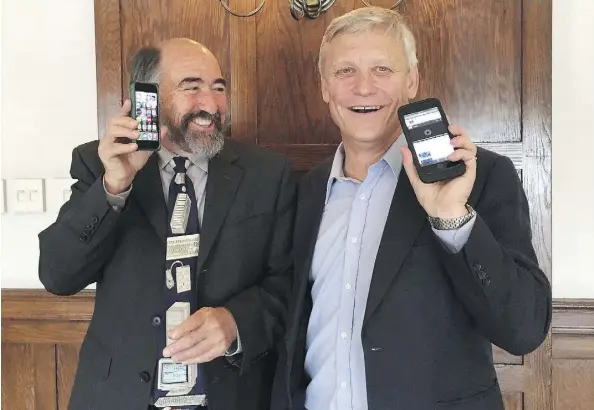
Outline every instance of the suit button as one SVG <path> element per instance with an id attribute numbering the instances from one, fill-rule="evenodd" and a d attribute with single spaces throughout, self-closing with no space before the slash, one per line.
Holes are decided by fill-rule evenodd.
<path id="1" fill-rule="evenodd" d="M 99 218 L 95 215 L 93 215 L 92 218 L 92 224 L 95 225 L 99 222 Z"/>
<path id="2" fill-rule="evenodd" d="M 152 325 L 155 327 L 161 326 L 160 325 L 162 321 L 160 316 L 157 315 L 152 318 Z"/>
<path id="3" fill-rule="evenodd" d="M 141 371 L 139 375 L 142 382 L 147 383 L 151 380 L 151 378 L 150 374 L 146 371 Z"/>
<path id="4" fill-rule="evenodd" d="M 79 236 L 79 240 L 82 242 L 86 242 L 88 238 L 88 235 L 84 233 Z"/>
<path id="5" fill-rule="evenodd" d="M 206 274 L 208 271 L 208 269 L 202 269 L 201 274 Z"/>

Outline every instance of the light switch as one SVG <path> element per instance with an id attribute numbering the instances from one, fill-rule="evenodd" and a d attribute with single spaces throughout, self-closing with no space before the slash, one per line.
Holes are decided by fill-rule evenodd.
<path id="1" fill-rule="evenodd" d="M 7 181 L 6 195 L 8 202 L 7 207 L 9 212 L 16 213 L 44 213 L 44 188 L 43 179 L 13 179 Z"/>
<path id="2" fill-rule="evenodd" d="M 49 212 L 58 212 L 63 204 L 69 200 L 71 193 L 71 187 L 75 180 L 70 178 L 52 178 L 45 180 L 46 204 L 46 210 Z"/>

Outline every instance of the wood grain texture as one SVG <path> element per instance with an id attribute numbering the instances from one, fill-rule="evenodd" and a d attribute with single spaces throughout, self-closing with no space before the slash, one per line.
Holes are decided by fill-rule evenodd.
<path id="1" fill-rule="evenodd" d="M 462 125 L 468 130 L 475 142 L 508 142 L 521 140 L 521 60 L 522 52 L 521 29 L 522 25 L 521 0 L 441 0 L 403 1 L 401 10 L 408 20 L 417 39 L 420 77 L 419 99 L 436 97 L 440 99 L 452 122 Z"/>
<path id="2" fill-rule="evenodd" d="M 39 343 L 43 344 L 52 343 L 81 343 L 85 335 L 88 328 L 88 322 L 43 320 L 2 320 L 2 340 L 14 343 Z"/>
<path id="3" fill-rule="evenodd" d="M 523 399 L 523 394 L 519 392 L 513 394 L 509 393 L 503 395 L 504 406 L 505 410 L 524 410 Z"/>
<path id="4" fill-rule="evenodd" d="M 229 17 L 218 1 L 170 0 L 129 0 L 122 3 L 121 14 L 122 49 L 122 75 L 125 95 L 126 95 L 129 81 L 128 65 L 134 53 L 144 46 L 155 45 L 163 40 L 176 37 L 187 37 L 203 44 L 213 52 L 219 61 L 223 75 L 226 79 L 230 78 L 229 39 Z"/>
<path id="5" fill-rule="evenodd" d="M 242 18 L 234 17 L 229 17 L 229 48 L 233 53 L 230 59 L 230 101 L 232 125 L 232 135 L 234 139 L 239 139 L 257 143 L 258 127 L 258 105 L 256 89 L 253 85 L 257 83 L 257 63 L 256 56 L 257 45 L 256 26 L 257 16 Z M 232 10 L 238 13 L 247 13 L 253 10 L 259 5 L 261 0 L 229 0 L 229 5 Z"/>
<path id="6" fill-rule="evenodd" d="M 552 322 L 553 333 L 566 334 L 579 334 L 594 335 L 594 299 L 556 299 L 554 305 L 555 316 L 554 314 Z"/>
<path id="7" fill-rule="evenodd" d="M 552 149 L 552 99 L 551 95 L 552 81 L 552 0 L 523 0 L 523 40 L 522 117 L 523 139 L 527 156 L 551 158 Z"/>
<path id="8" fill-rule="evenodd" d="M 57 396 L 58 410 L 67 410 L 73 384 L 77 368 L 80 346 L 79 344 L 60 344 L 56 346 L 56 366 Z"/>
<path id="9" fill-rule="evenodd" d="M 55 349 L 54 345 L 21 344 L 6 343 L 2 342 L 2 409 L 42 410 L 56 410 Z"/>
<path id="10" fill-rule="evenodd" d="M 554 410 L 592 410 L 594 402 L 594 360 L 554 360 L 552 381 L 554 386 L 553 395 Z"/>
<path id="11" fill-rule="evenodd" d="M 529 203 L 534 247 L 541 267 L 550 281 L 552 273 L 552 248 L 551 231 L 552 227 L 551 206 L 551 73 L 551 36 L 552 0 L 523 0 L 521 4 L 523 17 L 522 32 L 522 140 L 524 147 L 524 165 L 522 172 L 524 186 Z M 538 350 L 525 358 L 526 365 L 533 373 L 524 402 L 526 410 L 551 409 L 553 403 L 551 391 L 553 372 L 551 359 L 553 342 L 550 335 Z"/>
<path id="12" fill-rule="evenodd" d="M 86 321 L 90 320 L 94 309 L 94 298 L 95 292 L 91 290 L 85 290 L 76 295 L 65 297 L 56 296 L 44 291 L 36 290 L 3 290 L 1 300 L 2 316 L 2 320 L 24 319 L 30 321 L 34 320 L 69 321 Z"/>
<path id="13" fill-rule="evenodd" d="M 122 74 L 121 57 L 120 0 L 95 0 L 94 7 L 97 90 L 98 137 L 104 134 L 106 125 L 111 117 L 117 114 L 122 103 L 121 72 Z"/>
<path id="14" fill-rule="evenodd" d="M 15 403 L 25 397 L 26 409 L 41 410 L 52 409 L 65 410 L 76 371 L 79 348 L 93 308 L 94 292 L 90 290 L 72 297 L 56 297 L 42 290 L 2 290 L 2 403 Z M 534 368 L 534 362 L 522 366 L 518 359 L 494 347 L 495 362 L 506 363 L 495 365 L 504 397 L 506 410 L 528 410 L 537 396 L 553 394 L 556 409 L 590 410 L 589 391 L 584 392 L 591 382 L 594 359 L 594 300 L 556 300 L 554 306 L 552 339 L 554 364 L 554 377 L 551 384 L 534 385 L 539 369 Z M 550 410 L 552 407 L 542 407 L 537 410 Z M 75 335 L 72 331 L 72 326 L 78 329 Z M 530 354 L 526 359 L 534 360 Z"/>

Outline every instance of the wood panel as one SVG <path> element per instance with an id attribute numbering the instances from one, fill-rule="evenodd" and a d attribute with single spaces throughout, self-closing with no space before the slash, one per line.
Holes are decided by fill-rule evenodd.
<path id="1" fill-rule="evenodd" d="M 80 344 L 93 310 L 94 292 L 86 291 L 72 297 L 57 297 L 40 290 L 2 290 L 2 403 L 17 403 L 17 398 L 25 397 L 26 409 L 39 410 L 53 409 L 66 410 L 77 366 Z M 594 300 L 556 300 L 554 306 L 552 331 L 553 335 L 552 343 L 554 363 L 551 382 L 540 387 L 545 390 L 545 395 L 552 395 L 556 410 L 590 410 L 593 400 L 591 387 L 594 383 Z M 532 369 L 521 365 L 521 357 L 510 356 L 504 351 L 494 349 L 496 361 L 496 368 L 507 410 L 525 410 L 529 398 L 542 393 L 535 393 L 531 375 Z M 69 325 L 77 326 L 78 332 L 65 331 Z M 554 408 L 546 404 L 538 410 L 548 410 Z"/>
<path id="2" fill-rule="evenodd" d="M 229 50 L 233 50 L 233 58 L 230 58 L 230 78 L 232 82 L 231 87 L 230 102 L 233 138 L 257 143 L 258 102 L 256 90 L 253 86 L 257 81 L 257 67 L 256 52 L 257 48 L 256 23 L 256 18 L 235 18 L 230 18 L 229 25 L 230 29 L 229 36 Z M 229 0 L 229 6 L 237 13 L 247 13 L 255 9 L 261 0 Z"/>
<path id="3" fill-rule="evenodd" d="M 202 43 L 214 53 L 219 61 L 224 78 L 230 78 L 229 37 L 229 16 L 217 1 L 206 1 L 178 0 L 174 1 L 164 0 L 129 0 L 121 3 L 121 10 L 122 78 L 123 84 L 129 84 L 128 65 L 134 53 L 143 46 L 155 45 L 166 39 L 176 37 L 187 37 Z M 127 85 L 121 90 L 124 95 L 127 91 Z"/>
<path id="4" fill-rule="evenodd" d="M 400 10 L 408 19 L 416 36 L 421 80 L 418 99 L 433 96 L 440 98 L 452 121 L 462 124 L 470 131 L 475 141 L 484 142 L 521 141 L 522 3 L 515 0 L 462 0 L 450 1 L 418 0 L 402 3 Z M 317 20 L 294 21 L 287 11 L 286 4 L 280 1 L 267 5 L 259 16 L 257 30 L 257 60 L 266 62 L 266 66 L 259 69 L 257 88 L 259 113 L 258 131 L 259 141 L 263 144 L 283 143 L 292 144 L 324 144 L 340 142 L 340 136 L 321 97 L 317 64 L 319 45 L 325 28 L 331 19 L 363 5 L 359 0 L 344 0 L 335 4 Z M 390 1 L 375 1 L 373 5 L 386 6 L 394 3 Z"/>
<path id="5" fill-rule="evenodd" d="M 518 393 L 503 394 L 503 398 L 505 410 L 524 410 L 523 398 L 523 394 L 518 392 Z"/>
<path id="6" fill-rule="evenodd" d="M 68 405 L 79 359 L 80 344 L 65 343 L 56 345 L 56 380 L 57 386 L 56 390 L 58 410 L 67 410 Z"/>
<path id="7" fill-rule="evenodd" d="M 594 360 L 554 360 L 552 381 L 554 386 L 553 394 L 554 410 L 591 410 L 594 404 Z"/>
<path id="8" fill-rule="evenodd" d="M 96 59 L 98 131 L 99 137 L 105 133 L 106 125 L 111 117 L 117 114 L 122 102 L 122 89 L 121 42 L 120 15 L 120 0 L 103 0 L 94 2 L 95 37 Z"/>
<path id="9" fill-rule="evenodd" d="M 56 410 L 56 382 L 55 375 L 56 369 L 54 345 L 49 344 L 5 343 L 3 337 L 2 350 L 2 390 L 2 409 Z"/>
<path id="10" fill-rule="evenodd" d="M 552 275 L 551 256 L 552 243 L 551 238 L 552 221 L 551 212 L 551 94 L 551 34 L 552 0 L 523 0 L 522 5 L 522 110 L 521 125 L 524 156 L 522 178 L 529 205 L 533 237 L 533 242 L 540 266 L 551 282 Z M 551 409 L 552 405 L 551 387 L 552 382 L 552 363 L 551 359 L 553 339 L 549 336 L 540 348 L 525 357 L 525 366 L 531 370 L 532 375 L 524 399 L 524 405 L 527 410 Z"/>

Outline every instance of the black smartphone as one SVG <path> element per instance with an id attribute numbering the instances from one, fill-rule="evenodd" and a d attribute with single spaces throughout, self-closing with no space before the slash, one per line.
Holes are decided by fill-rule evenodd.
<path id="1" fill-rule="evenodd" d="M 157 151 L 160 147 L 160 120 L 159 97 L 158 85 L 153 83 L 132 82 L 130 85 L 131 117 L 138 121 L 138 131 L 140 135 L 136 142 L 139 150 Z"/>
<path id="2" fill-rule="evenodd" d="M 420 179 L 425 183 L 432 183 L 452 179 L 464 174 L 466 169 L 464 161 L 450 161 L 446 158 L 455 151 L 450 141 L 454 136 L 448 130 L 449 125 L 440 101 L 435 98 L 428 99 L 403 105 L 398 110 L 399 119 L 410 150 Z"/>

